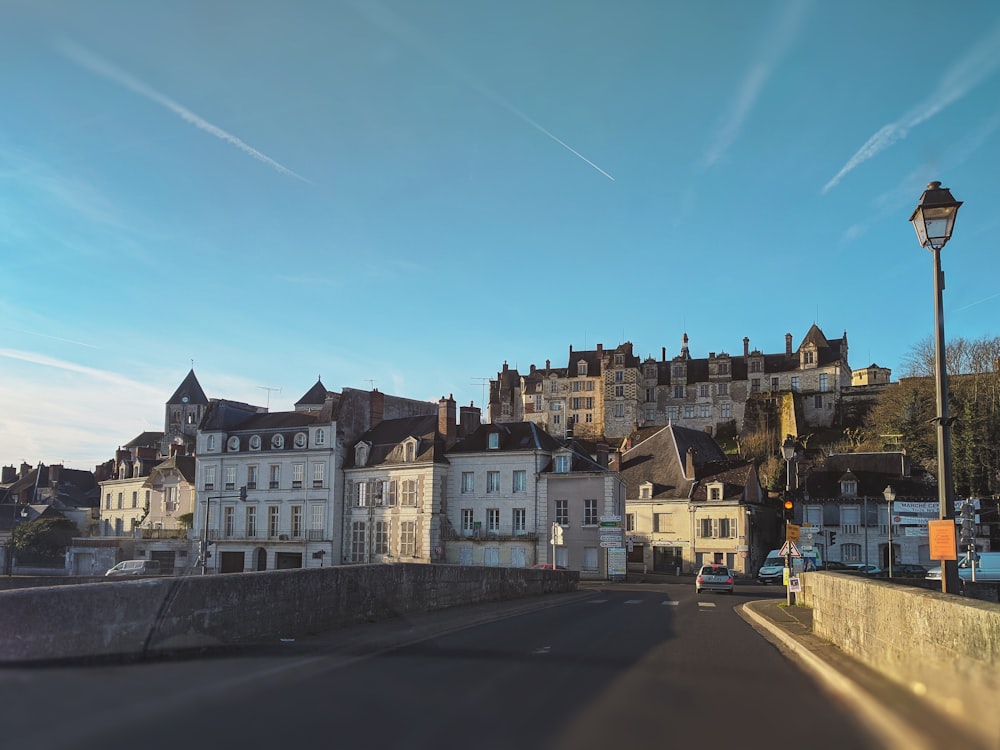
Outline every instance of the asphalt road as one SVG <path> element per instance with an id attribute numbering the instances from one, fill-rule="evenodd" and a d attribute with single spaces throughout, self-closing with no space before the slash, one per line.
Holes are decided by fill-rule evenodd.
<path id="1" fill-rule="evenodd" d="M 843 708 L 835 703 L 734 611 L 743 601 L 781 595 L 778 588 L 740 586 L 735 594 L 696 594 L 691 584 L 617 585 L 544 600 L 547 606 L 510 617 L 505 606 L 471 621 L 463 610 L 254 647 L 231 652 L 132 664 L 0 669 L 0 704 L 6 747 L 49 749 L 139 747 L 145 750 L 213 747 L 278 748 L 664 748 L 677 746 L 760 748 L 869 748 L 877 746 Z"/>

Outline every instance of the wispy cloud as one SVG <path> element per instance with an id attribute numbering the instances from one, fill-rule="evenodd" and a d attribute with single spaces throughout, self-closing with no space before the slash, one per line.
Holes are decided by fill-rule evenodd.
<path id="1" fill-rule="evenodd" d="M 844 177 L 861 164 L 869 160 L 907 136 L 912 129 L 932 118 L 963 97 L 985 80 L 994 74 L 1000 66 L 1000 24 L 971 48 L 967 55 L 950 68 L 941 79 L 931 95 L 896 121 L 882 126 L 861 147 L 823 188 L 822 193 L 826 193 L 838 184 Z"/>
<path id="2" fill-rule="evenodd" d="M 14 349 L 0 348 L 0 358 L 5 358 L 84 375 L 90 378 L 110 385 L 133 388 L 138 387 L 146 388 L 128 378 L 113 372 L 94 368 L 32 352 Z"/>
<path id="3" fill-rule="evenodd" d="M 562 147 L 610 180 L 615 181 L 613 176 L 523 112 L 499 93 L 468 72 L 467 68 L 445 54 L 436 46 L 397 15 L 383 5 L 373 0 L 356 0 L 352 3 L 358 12 L 369 20 L 422 54 L 431 59 L 455 78 L 464 82 L 472 88 Z"/>
<path id="4" fill-rule="evenodd" d="M 63 55 L 83 67 L 162 106 L 193 126 L 231 144 L 253 158 L 274 168 L 279 172 L 307 183 L 312 184 L 309 180 L 255 149 L 240 139 L 215 125 L 131 75 L 71 41 L 62 40 L 55 45 Z"/>
<path id="5" fill-rule="evenodd" d="M 16 332 L 25 334 L 49 339 L 61 342 L 94 349 L 98 348 L 96 345 L 64 338 L 54 336 L 47 334 L 31 331 L 15 329 L 10 329 Z"/>
<path id="6" fill-rule="evenodd" d="M 704 158 L 705 167 L 711 167 L 721 161 L 740 134 L 746 121 L 772 74 L 799 34 L 808 10 L 808 3 L 797 0 L 792 0 L 771 34 L 763 39 L 757 59 L 751 63 L 736 95 Z"/>

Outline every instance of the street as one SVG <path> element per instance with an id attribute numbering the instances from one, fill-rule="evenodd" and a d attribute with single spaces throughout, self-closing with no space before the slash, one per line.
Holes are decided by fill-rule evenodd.
<path id="1" fill-rule="evenodd" d="M 603 748 L 641 743 L 650 747 L 675 746 L 678 742 L 760 748 L 806 744 L 810 748 L 876 747 L 855 722 L 734 611 L 744 601 L 784 595 L 782 589 L 751 585 L 738 586 L 735 594 L 696 594 L 690 581 L 676 584 L 608 585 L 565 596 L 566 603 L 463 628 L 461 610 L 436 615 L 433 627 L 417 632 L 399 621 L 201 657 L 128 664 L 5 669 L 0 684 L 0 702 L 8 718 L 5 743 L 10 747 L 109 748 L 125 743 L 146 749 L 219 746 L 434 748 Z"/>

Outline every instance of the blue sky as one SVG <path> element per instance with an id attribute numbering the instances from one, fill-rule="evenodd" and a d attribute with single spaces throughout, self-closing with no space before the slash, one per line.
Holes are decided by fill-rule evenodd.
<path id="1" fill-rule="evenodd" d="M 144 429 L 162 429 L 163 405 L 192 364 L 207 394 L 288 409 L 321 375 L 328 388 L 370 388 L 413 398 L 483 403 L 482 382 L 503 366 L 565 365 L 568 351 L 632 341 L 639 356 L 676 355 L 686 330 L 693 356 L 742 351 L 743 336 L 765 352 L 783 351 L 786 331 L 798 343 L 814 321 L 832 338 L 847 330 L 853 368 L 875 363 L 897 370 L 909 349 L 933 333 L 932 261 L 906 222 L 928 180 L 941 180 L 963 202 L 953 240 L 943 252 L 947 336 L 999 336 L 995 238 L 1000 230 L 1000 4 L 987 0 L 944 5 L 926 0 L 821 2 L 521 1 L 170 2 L 6 0 L 0 12 L 0 270 L 6 283 L 0 302 L 0 462 L 58 463 L 89 469 Z"/>

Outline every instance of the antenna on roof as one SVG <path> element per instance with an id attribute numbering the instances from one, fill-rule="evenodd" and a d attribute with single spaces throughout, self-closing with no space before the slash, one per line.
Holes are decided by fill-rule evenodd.
<path id="1" fill-rule="evenodd" d="M 266 408 L 269 409 L 269 405 L 270 393 L 273 391 L 281 392 L 281 387 L 255 386 L 258 388 L 267 391 L 267 401 Z"/>
<path id="2" fill-rule="evenodd" d="M 490 382 L 490 378 L 471 378 L 471 382 L 480 384 L 482 388 L 482 398 L 480 407 L 481 409 L 485 407 L 485 399 L 486 385 Z"/>
<path id="3" fill-rule="evenodd" d="M 366 382 L 369 382 L 370 386 L 370 390 L 375 390 L 375 385 L 377 381 L 374 379 L 367 379 Z"/>

